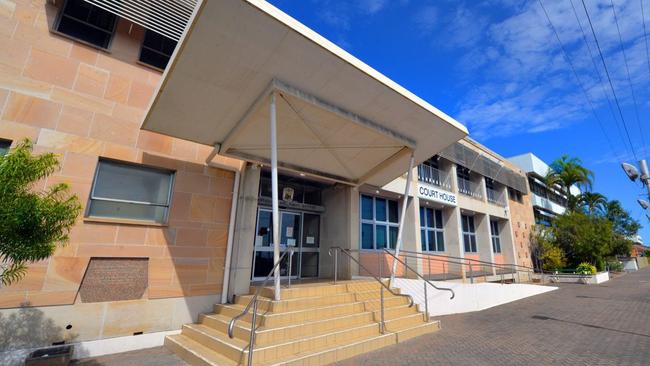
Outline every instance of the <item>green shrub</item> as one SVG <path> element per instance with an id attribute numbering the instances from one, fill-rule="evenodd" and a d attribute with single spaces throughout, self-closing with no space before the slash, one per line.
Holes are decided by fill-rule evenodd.
<path id="1" fill-rule="evenodd" d="M 612 272 L 622 272 L 624 268 L 624 267 L 623 263 L 616 261 L 612 261 L 614 262 L 608 262 L 609 270 Z"/>
<path id="2" fill-rule="evenodd" d="M 578 265 L 576 269 L 576 273 L 578 274 L 587 275 L 592 275 L 597 273 L 597 270 L 595 266 L 589 263 L 585 262 L 583 262 Z"/>

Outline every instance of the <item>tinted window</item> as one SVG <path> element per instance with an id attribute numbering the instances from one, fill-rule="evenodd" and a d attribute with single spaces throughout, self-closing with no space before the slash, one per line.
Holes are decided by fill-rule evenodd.
<path id="1" fill-rule="evenodd" d="M 60 15 L 56 30 L 59 32 L 102 48 L 108 48 L 111 39 L 115 29 L 116 19 L 116 15 L 88 3 L 82 0 L 67 0 Z"/>

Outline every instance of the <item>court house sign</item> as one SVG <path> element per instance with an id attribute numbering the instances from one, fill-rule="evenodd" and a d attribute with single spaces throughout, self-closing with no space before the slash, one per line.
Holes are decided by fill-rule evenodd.
<path id="1" fill-rule="evenodd" d="M 457 205 L 457 196 L 453 193 L 440 189 L 432 185 L 420 182 L 418 182 L 418 190 L 417 188 L 418 198 L 455 206 Z"/>

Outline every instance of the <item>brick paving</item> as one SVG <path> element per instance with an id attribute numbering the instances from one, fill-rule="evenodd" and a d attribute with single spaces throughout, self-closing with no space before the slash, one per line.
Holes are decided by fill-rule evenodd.
<path id="1" fill-rule="evenodd" d="M 537 365 L 650 365 L 650 266 L 644 270 L 615 278 L 601 285 L 577 285 L 565 284 L 558 290 L 479 312 L 441 317 L 442 327 L 440 331 L 338 363 L 337 366 L 373 365 Z M 162 347 L 83 360 L 76 364 L 85 366 L 150 365 L 178 366 L 186 364 L 167 350 Z"/>
<path id="2" fill-rule="evenodd" d="M 416 338 L 398 345 L 392 346 L 338 363 L 339 366 L 356 365 L 534 365 L 650 365 L 650 266 L 641 271 L 618 277 L 600 285 L 565 284 L 558 290 L 479 312 L 441 317 L 442 331 Z"/>

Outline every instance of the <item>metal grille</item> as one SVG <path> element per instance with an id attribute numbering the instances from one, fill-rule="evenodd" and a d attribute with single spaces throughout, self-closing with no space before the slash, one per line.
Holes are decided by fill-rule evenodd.
<path id="1" fill-rule="evenodd" d="M 508 168 L 504 167 L 488 158 L 484 156 L 480 156 L 477 152 L 459 143 L 455 143 L 439 153 L 440 156 L 455 163 L 465 167 L 477 173 L 494 180 L 509 187 L 526 194 L 528 193 L 526 177 L 520 175 Z"/>
<path id="2" fill-rule="evenodd" d="M 100 8 L 101 8 L 158 33 L 176 41 L 179 41 L 182 34 L 188 24 L 193 11 L 197 4 L 197 0 L 166 0 L 162 1 L 150 0 L 83 0 Z"/>

